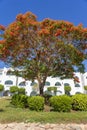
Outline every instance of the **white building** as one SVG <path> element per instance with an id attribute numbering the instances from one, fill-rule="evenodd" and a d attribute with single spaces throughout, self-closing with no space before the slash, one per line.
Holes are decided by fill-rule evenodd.
<path id="1" fill-rule="evenodd" d="M 57 87 L 57 95 L 65 94 L 64 87 L 65 86 L 70 86 L 71 88 L 70 94 L 73 95 L 77 93 L 83 93 L 85 92 L 84 87 L 85 86 L 87 85 L 87 72 L 83 74 L 82 74 L 78 72 L 79 73 L 75 73 L 75 76 L 79 78 L 79 84 L 78 82 L 74 82 L 74 80 L 72 79 L 64 79 L 62 80 L 58 77 L 54 78 L 50 77 L 47 78 L 46 83 L 44 87 L 44 91 L 46 91 L 48 87 L 53 87 L 53 86 Z M 12 71 L 12 69 L 10 68 L 2 68 L 4 69 L 0 69 L 0 84 L 3 84 L 4 86 L 4 90 L 3 95 L 7 95 L 11 94 L 9 92 L 11 86 L 13 86 L 24 87 L 26 91 L 26 94 L 29 95 L 30 95 L 34 88 L 32 87 L 33 85 L 34 84 L 30 81 L 24 81 L 26 80 L 21 77 L 18 77 L 14 75 L 13 75 L 10 73 L 8 73 Z M 36 83 L 38 82 L 36 81 L 35 81 Z"/>

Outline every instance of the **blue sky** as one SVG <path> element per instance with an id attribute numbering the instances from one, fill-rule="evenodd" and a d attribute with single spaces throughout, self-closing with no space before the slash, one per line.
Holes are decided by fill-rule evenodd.
<path id="1" fill-rule="evenodd" d="M 38 20 L 40 21 L 44 19 L 45 18 L 49 18 L 57 20 L 65 20 L 71 22 L 75 25 L 79 25 L 77 24 L 81 23 L 85 26 L 83 27 L 87 27 L 87 0 L 0 0 L 0 24 L 2 24 L 6 26 L 15 20 L 17 14 L 22 13 L 26 13 L 24 12 L 30 11 L 35 14 L 36 14 Z M 0 62 L 0 67 L 3 67 L 4 65 L 4 64 Z M 85 61 L 85 67 L 86 65 L 87 66 L 87 65 L 87 61 Z M 86 70 L 87 72 L 87 67 Z"/>

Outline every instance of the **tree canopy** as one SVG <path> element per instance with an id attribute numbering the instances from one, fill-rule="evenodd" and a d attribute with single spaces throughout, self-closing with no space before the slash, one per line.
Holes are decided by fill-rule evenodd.
<path id="1" fill-rule="evenodd" d="M 84 28 L 82 24 L 80 24 L 77 26 L 75 26 L 71 23 L 67 21 L 54 20 L 50 19 L 45 19 L 42 21 L 38 21 L 36 16 L 30 12 L 28 12 L 24 14 L 18 14 L 15 21 L 13 22 L 5 28 L 0 27 L 0 29 L 5 32 L 3 32 L 3 39 L 0 40 L 1 54 L 1 58 L 10 65 L 15 68 L 19 68 L 23 70 L 22 76 L 26 79 L 35 80 L 36 78 L 39 84 L 40 94 L 42 93 L 43 95 L 43 90 L 47 76 L 59 76 L 62 78 L 68 77 L 75 78 L 73 74 L 73 72 L 80 69 L 80 70 L 84 70 L 84 65 L 81 63 L 86 59 L 87 39 L 87 28 Z"/>

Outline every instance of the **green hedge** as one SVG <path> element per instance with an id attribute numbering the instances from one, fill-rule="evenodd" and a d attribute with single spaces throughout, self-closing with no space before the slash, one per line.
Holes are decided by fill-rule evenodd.
<path id="1" fill-rule="evenodd" d="M 70 97 L 66 95 L 63 95 L 59 96 L 55 96 L 51 97 L 49 101 L 50 101 L 50 105 L 53 107 L 53 111 L 64 112 L 69 112 L 71 110 L 72 106 L 72 101 L 71 97 Z"/>
<path id="2" fill-rule="evenodd" d="M 30 109 L 30 110 L 34 110 L 39 111 L 44 109 L 44 98 L 40 96 L 31 96 L 33 97 L 29 97 L 28 100 L 28 105 Z"/>
<path id="3" fill-rule="evenodd" d="M 87 111 L 87 95 L 83 94 L 75 94 L 77 95 L 73 95 L 72 98 L 72 109 L 78 111 Z"/>

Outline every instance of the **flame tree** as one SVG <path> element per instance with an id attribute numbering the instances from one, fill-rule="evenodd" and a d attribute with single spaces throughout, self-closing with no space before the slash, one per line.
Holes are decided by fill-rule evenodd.
<path id="1" fill-rule="evenodd" d="M 83 61 L 86 57 L 86 53 L 87 43 L 86 38 L 87 40 L 87 29 L 82 26 L 81 24 L 77 26 L 75 26 L 71 23 L 66 21 L 53 20 L 49 19 L 45 19 L 42 21 L 37 21 L 37 19 L 35 15 L 30 12 L 26 12 L 28 13 L 17 15 L 16 20 L 6 27 L 5 30 L 1 29 L 4 31 L 3 38 L 0 42 L 1 48 L 1 58 L 10 65 L 15 68 L 21 68 L 23 71 L 22 76 L 26 79 L 33 80 L 33 82 L 36 78 L 39 84 L 39 89 L 40 95 L 43 95 L 43 91 L 47 76 L 59 76 L 62 78 L 68 77 L 69 78 L 74 78 L 73 72 L 74 72 L 77 67 L 77 71 L 78 70 L 84 67 L 82 63 Z"/>

